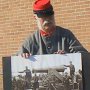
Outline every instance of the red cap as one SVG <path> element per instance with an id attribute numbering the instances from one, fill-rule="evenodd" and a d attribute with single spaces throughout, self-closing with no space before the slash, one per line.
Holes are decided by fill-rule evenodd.
<path id="1" fill-rule="evenodd" d="M 44 10 L 50 7 L 51 7 L 50 0 L 37 0 L 34 2 L 33 9 L 33 10 L 37 11 L 40 10 Z"/>

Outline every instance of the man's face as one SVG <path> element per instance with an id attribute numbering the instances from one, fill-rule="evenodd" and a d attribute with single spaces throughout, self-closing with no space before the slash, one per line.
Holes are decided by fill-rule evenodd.
<path id="1" fill-rule="evenodd" d="M 70 60 L 70 65 L 72 65 L 72 62 Z"/>
<path id="2" fill-rule="evenodd" d="M 54 15 L 48 16 L 44 16 L 39 18 L 39 16 L 38 18 L 36 14 L 35 16 L 38 27 L 40 30 L 44 30 L 44 31 L 48 32 L 54 29 L 55 29 L 55 24 Z"/>

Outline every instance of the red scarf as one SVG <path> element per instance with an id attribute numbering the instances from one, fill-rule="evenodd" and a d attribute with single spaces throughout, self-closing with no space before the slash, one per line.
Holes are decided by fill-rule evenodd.
<path id="1" fill-rule="evenodd" d="M 55 29 L 54 29 L 49 32 L 45 32 L 44 30 L 40 30 L 41 37 L 42 36 L 49 37 L 50 36 L 54 33 Z"/>

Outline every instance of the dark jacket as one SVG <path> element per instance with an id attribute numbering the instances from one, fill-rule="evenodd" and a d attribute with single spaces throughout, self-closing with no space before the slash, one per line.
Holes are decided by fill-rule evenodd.
<path id="1" fill-rule="evenodd" d="M 56 29 L 53 35 L 49 37 L 45 37 L 40 35 L 40 31 L 38 30 L 32 35 L 27 38 L 24 42 L 21 47 L 21 49 L 19 53 L 21 54 L 22 53 L 31 53 L 32 55 L 47 54 L 53 54 L 53 53 L 58 51 L 59 50 L 63 50 L 67 53 L 71 53 L 81 51 L 79 52 L 86 51 L 76 38 L 72 33 L 72 32 L 68 30 L 58 26 L 56 26 Z"/>

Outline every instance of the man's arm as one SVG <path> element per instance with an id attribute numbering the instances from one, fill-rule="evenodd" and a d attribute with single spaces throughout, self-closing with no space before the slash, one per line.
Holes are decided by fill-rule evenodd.
<path id="1" fill-rule="evenodd" d="M 22 57 L 27 58 L 32 55 L 31 52 L 32 39 L 31 37 L 28 37 L 23 43 L 21 46 L 21 47 L 18 53 L 17 54 L 17 55 L 21 55 Z"/>
<path id="2" fill-rule="evenodd" d="M 63 65 L 66 67 L 70 67 L 70 65 Z"/>
<path id="3" fill-rule="evenodd" d="M 77 39 L 73 34 L 74 33 L 70 32 L 69 37 L 69 47 L 70 53 L 77 52 L 88 52 Z"/>

